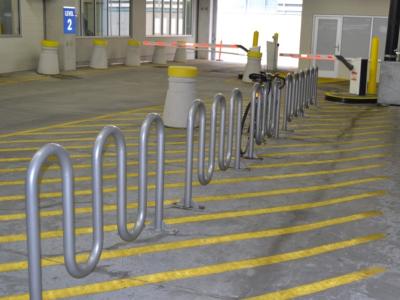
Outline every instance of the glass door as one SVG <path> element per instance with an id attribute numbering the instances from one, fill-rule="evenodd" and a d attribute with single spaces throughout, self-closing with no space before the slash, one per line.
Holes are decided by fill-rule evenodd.
<path id="1" fill-rule="evenodd" d="M 336 55 L 340 54 L 341 48 L 342 17 L 330 16 L 316 16 L 314 20 L 313 48 L 313 55 Z M 338 60 L 332 61 L 316 60 L 315 64 L 319 69 L 319 75 L 322 77 L 328 77 L 332 78 L 337 77 L 338 73 Z"/>

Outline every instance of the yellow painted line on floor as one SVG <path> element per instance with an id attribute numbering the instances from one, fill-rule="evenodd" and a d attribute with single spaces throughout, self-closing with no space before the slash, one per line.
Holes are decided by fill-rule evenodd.
<path id="1" fill-rule="evenodd" d="M 369 131 L 367 132 L 351 132 L 334 134 L 316 135 L 300 135 L 294 134 L 291 138 L 295 137 L 310 138 L 342 138 L 366 136 L 375 135 L 383 135 L 390 132 L 391 131 Z"/>
<path id="2" fill-rule="evenodd" d="M 369 164 L 355 167 L 331 170 L 332 169 L 326 170 L 314 171 L 299 173 L 279 174 L 275 175 L 253 176 L 249 176 L 233 178 L 215 179 L 208 184 L 210 185 L 237 184 L 251 182 L 274 180 L 290 179 L 297 178 L 326 175 L 343 174 L 380 168 L 384 165 L 382 164 Z M 21 194 L 17 195 L 4 195 L 0 196 L 0 202 L 17 201 L 21 201 L 25 200 L 25 194 Z M 42 192 L 39 197 L 41 200 L 61 197 L 61 192 Z M 176 183 L 168 183 L 164 185 L 165 189 L 182 188 L 185 186 L 184 182 L 178 182 Z M 75 191 L 75 196 L 90 196 L 93 192 L 88 189 L 84 190 L 79 190 Z M 117 191 L 116 187 L 107 187 L 103 189 L 103 193 L 113 193 Z M 138 186 L 129 186 L 127 191 L 138 191 Z M 196 187 L 202 186 L 197 180 L 193 180 L 193 186 Z M 151 190 L 155 189 L 155 184 L 149 184 L 148 189 Z"/>
<path id="3" fill-rule="evenodd" d="M 275 168 L 284 167 L 305 166 L 324 164 L 337 163 L 347 162 L 351 162 L 363 160 L 379 158 L 383 158 L 387 156 L 384 154 L 374 154 L 372 155 L 367 155 L 352 157 L 337 159 L 320 160 L 306 161 L 305 162 L 301 161 L 297 162 L 282 163 L 270 164 L 252 164 L 249 166 L 253 169 Z M 1 181 L 0 184 L 1 186 Z"/>
<path id="4" fill-rule="evenodd" d="M 291 288 L 262 295 L 254 297 L 246 298 L 248 300 L 286 300 L 307 296 L 321 292 L 323 292 L 329 289 L 340 287 L 346 285 L 371 278 L 372 277 L 386 272 L 386 269 L 382 267 L 373 267 L 369 268 L 366 268 L 359 271 L 347 274 L 341 276 L 333 277 L 323 280 Z"/>
<path id="5" fill-rule="evenodd" d="M 326 128 L 340 130 L 348 130 L 348 129 L 351 124 L 351 122 L 339 124 L 313 123 L 315 124 L 304 124 L 301 122 L 297 122 L 295 123 L 289 123 L 289 129 L 297 130 L 298 129 L 322 128 Z M 377 125 L 378 126 L 384 126 L 393 127 L 393 123 L 387 122 L 378 122 L 374 123 L 370 122 L 369 123 L 364 126 L 365 125 L 358 125 L 351 128 L 359 129 L 367 127 L 365 126 L 370 126 L 372 130 L 372 128 L 376 128 Z"/>
<path id="6" fill-rule="evenodd" d="M 252 164 L 249 166 L 253 169 L 285 168 L 290 167 L 305 166 L 325 164 L 334 163 L 351 162 L 370 159 L 383 158 L 388 155 L 382 154 L 374 154 L 372 155 L 368 155 L 337 159 L 322 160 L 304 161 L 284 163 L 264 164 Z M 0 186 L 4 186 L 25 185 L 25 179 L 18 180 L 0 181 Z M 61 183 L 62 179 L 58 177 L 54 178 L 45 178 L 41 180 L 41 185 L 48 184 Z M 89 181 L 93 178 L 90 176 L 76 176 L 75 179 L 75 183 L 80 182 L 80 183 Z M 184 174 L 184 170 L 168 170 L 164 172 L 166 175 L 177 174 Z M 107 180 L 116 179 L 118 175 L 114 174 L 109 174 L 103 175 L 103 180 Z M 128 178 L 135 178 L 138 176 L 137 173 L 127 173 Z M 151 177 L 157 174 L 154 172 L 149 172 L 149 176 Z M 149 162 L 149 164 L 154 164 L 157 162 L 154 160 Z M 185 160 L 181 158 L 180 162 L 184 162 Z M 112 165 L 115 166 L 115 163 Z"/>
<path id="7" fill-rule="evenodd" d="M 347 216 L 329 219 L 312 223 L 281 228 L 277 228 L 258 231 L 232 234 L 215 236 L 211 237 L 155 244 L 147 246 L 143 246 L 113 250 L 103 250 L 101 257 L 101 261 L 129 257 L 153 253 L 161 252 L 213 245 L 229 243 L 254 239 L 259 239 L 294 234 L 321 229 L 328 227 L 335 226 L 381 216 L 383 215 L 380 211 L 370 211 Z M 28 261 L 23 261 L 0 263 L 0 272 L 8 272 L 26 270 L 28 267 Z M 64 260 L 63 256 L 42 257 L 42 267 L 58 266 L 64 264 Z M 89 253 L 79 253 L 76 258 L 78 263 L 82 263 L 86 261 Z"/>
<path id="8" fill-rule="evenodd" d="M 0 148 L 0 153 L 5 153 L 10 152 L 8 153 L 19 152 L 24 152 L 31 151 L 29 152 L 37 151 L 41 148 L 39 147 L 18 147 L 16 148 Z M 88 144 L 90 145 L 76 145 L 65 146 L 63 147 L 67 150 L 76 150 L 91 149 L 93 148 L 93 144 Z M 166 142 L 165 145 L 186 145 L 186 141 L 172 141 L 170 142 Z M 137 147 L 140 145 L 137 143 L 127 143 L 126 146 L 129 147 Z M 157 143 L 149 142 L 148 146 L 157 146 Z M 115 147 L 113 143 L 110 144 L 111 150 Z"/>
<path id="9" fill-rule="evenodd" d="M 286 152 L 282 152 L 265 154 L 261 154 L 258 156 L 263 157 L 274 157 L 291 156 L 312 155 L 336 154 L 343 153 L 348 153 L 362 151 L 370 150 L 379 149 L 385 148 L 389 146 L 389 144 L 384 144 L 380 145 L 375 145 L 359 147 L 355 147 L 346 149 L 322 150 L 310 151 L 302 151 Z"/>
<path id="10" fill-rule="evenodd" d="M 342 133 L 344 129 L 347 132 L 351 133 L 356 132 L 362 132 L 366 130 L 377 129 L 390 129 L 393 127 L 391 126 L 371 126 L 369 127 L 365 127 L 353 128 L 347 129 L 349 128 L 337 128 L 323 129 L 319 128 L 315 129 L 295 129 L 295 132 L 297 133 L 301 133 L 320 132 L 335 132 Z"/>
<path id="11" fill-rule="evenodd" d="M 26 172 L 27 168 L 28 167 L 18 167 L 16 168 L 4 168 L 0 169 L 0 174 L 3 173 L 22 172 Z M 90 164 L 74 164 L 74 170 L 81 169 L 88 169 L 92 167 L 92 165 Z M 165 162 L 166 164 L 175 163 L 181 163 L 185 161 L 184 159 L 166 159 Z M 52 165 L 48 166 L 46 170 L 59 170 L 59 165 L 57 164 L 50 164 Z M 116 162 L 112 162 L 108 163 L 103 163 L 103 167 L 114 167 L 116 166 Z M 127 161 L 127 166 L 136 166 L 138 165 L 138 161 L 129 161 L 128 163 Z M 154 160 L 149 159 L 148 164 L 154 164 L 157 162 Z M 194 159 L 195 162 L 198 159 Z"/>
<path id="12" fill-rule="evenodd" d="M 267 266 L 292 261 L 308 258 L 319 255 L 331 253 L 335 251 L 357 246 L 384 239 L 385 235 L 381 233 L 377 233 L 338 242 L 326 244 L 305 249 L 262 257 L 221 263 L 186 269 L 183 269 L 119 279 L 88 284 L 54 290 L 43 291 L 43 299 L 58 299 L 71 297 L 84 296 L 115 291 L 130 288 L 147 285 L 207 276 Z M 30 299 L 28 294 L 19 294 L 2 297 L 0 299 L 12 299 L 16 300 L 23 299 Z"/>
<path id="13" fill-rule="evenodd" d="M 380 144 L 378 145 L 374 145 L 344 149 L 326 150 L 307 151 L 285 152 L 279 152 L 262 155 L 261 156 L 269 157 L 282 156 L 286 155 L 289 156 L 295 156 L 315 154 L 320 154 L 345 153 L 349 152 L 362 151 L 374 149 L 385 148 L 392 144 Z M 0 158 L 0 163 L 19 162 L 24 162 L 32 160 L 32 156 L 28 156 L 22 157 L 16 157 Z M 69 156 L 73 159 L 91 158 L 93 154 L 89 153 L 83 154 L 73 154 Z M 178 150 L 174 150 L 166 150 L 164 154 L 185 154 L 187 149 Z M 106 157 L 115 157 L 115 153 L 111 152 L 107 153 L 107 152 L 103 155 Z M 133 156 L 139 154 L 135 151 L 131 151 L 126 154 L 129 156 Z M 156 151 L 150 150 L 147 154 L 156 154 Z"/>
<path id="14" fill-rule="evenodd" d="M 108 117 L 112 117 L 118 115 L 122 115 L 147 109 L 151 108 L 152 107 L 147 107 L 145 108 L 139 108 L 121 112 L 117 112 L 99 116 L 89 118 L 81 119 L 69 122 L 47 126 L 31 129 L 13 132 L 12 133 L 0 134 L 0 139 L 5 138 L 24 135 L 30 135 L 35 133 L 39 131 L 57 128 L 59 128 L 66 125 L 71 125 L 80 123 L 85 121 L 92 120 L 96 120 L 105 119 Z"/>
<path id="15" fill-rule="evenodd" d="M 386 268 L 382 267 L 371 267 L 355 272 L 323 280 L 313 283 L 307 284 L 292 288 L 275 292 L 270 293 L 255 297 L 245 298 L 248 300 L 286 300 L 311 295 L 317 293 L 326 291 L 326 290 L 346 285 L 371 278 L 372 277 L 386 272 Z"/>

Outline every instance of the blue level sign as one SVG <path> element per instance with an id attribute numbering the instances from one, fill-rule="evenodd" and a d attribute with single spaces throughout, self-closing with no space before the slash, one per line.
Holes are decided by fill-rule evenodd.
<path id="1" fill-rule="evenodd" d="M 70 7 L 64 6 L 63 9 L 64 30 L 64 34 L 76 34 L 76 8 L 74 7 Z"/>

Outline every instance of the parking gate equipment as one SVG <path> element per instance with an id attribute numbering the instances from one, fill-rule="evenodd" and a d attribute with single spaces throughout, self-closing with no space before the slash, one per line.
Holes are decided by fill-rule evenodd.
<path id="1" fill-rule="evenodd" d="M 196 125 L 196 117 L 198 114 L 199 122 L 198 164 L 198 179 L 201 185 L 207 185 L 212 179 L 215 168 L 215 159 L 216 141 L 217 121 L 218 107 L 220 111 L 220 120 L 218 164 L 221 171 L 227 170 L 231 164 L 233 153 L 234 127 L 235 119 L 235 106 L 236 109 L 235 169 L 240 169 L 240 147 L 241 139 L 240 132 L 242 108 L 242 95 L 239 89 L 234 89 L 230 101 L 230 109 L 227 152 L 225 156 L 225 127 L 226 105 L 226 99 L 221 93 L 214 96 L 211 112 L 210 139 L 208 153 L 209 151 L 207 169 L 205 163 L 206 150 L 205 146 L 206 124 L 206 108 L 204 102 L 198 99 L 194 101 L 189 111 L 187 121 L 187 133 L 185 183 L 184 196 L 181 207 L 185 209 L 192 209 L 195 205 L 192 199 L 193 158 L 194 138 L 194 129 Z M 198 206 L 200 209 L 205 207 Z"/>
<path id="2" fill-rule="evenodd" d="M 106 126 L 100 133 L 95 142 L 92 153 L 92 181 L 93 199 L 92 207 L 93 215 L 93 241 L 89 257 L 85 264 L 79 265 L 76 260 L 75 233 L 74 186 L 73 166 L 69 154 L 62 146 L 52 143 L 45 145 L 33 157 L 28 168 L 26 182 L 27 247 L 28 253 L 29 287 L 30 299 L 35 300 L 42 299 L 42 284 L 39 201 L 39 184 L 41 168 L 50 156 L 56 156 L 61 166 L 63 214 L 63 230 L 64 260 L 68 273 L 75 278 L 82 278 L 93 272 L 99 262 L 103 247 L 104 234 L 103 229 L 103 197 L 102 193 L 103 185 L 102 179 L 103 175 L 102 166 L 104 148 L 109 136 L 113 137 L 117 146 L 117 215 L 118 231 L 122 239 L 126 241 L 134 241 L 144 229 L 147 209 L 147 166 L 148 138 L 151 126 L 156 124 L 158 145 L 157 152 L 156 207 L 154 228 L 158 231 L 163 231 L 164 183 L 164 150 L 165 140 L 164 127 L 161 117 L 157 114 L 149 114 L 142 125 L 140 134 L 139 165 L 139 193 L 138 218 L 132 232 L 128 231 L 127 216 L 127 198 L 126 145 L 124 137 L 120 129 L 114 126 Z"/>

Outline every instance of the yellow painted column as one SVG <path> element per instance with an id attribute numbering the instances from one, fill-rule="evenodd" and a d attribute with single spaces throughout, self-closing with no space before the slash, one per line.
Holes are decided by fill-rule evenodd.
<path id="1" fill-rule="evenodd" d="M 258 47 L 259 33 L 258 31 L 254 31 L 253 38 L 253 47 Z"/>
<path id="2" fill-rule="evenodd" d="M 379 38 L 375 36 L 374 36 L 372 40 L 371 47 L 370 56 L 369 69 L 369 79 L 368 83 L 367 92 L 369 94 L 377 94 L 377 71 L 378 67 L 379 49 Z"/>

